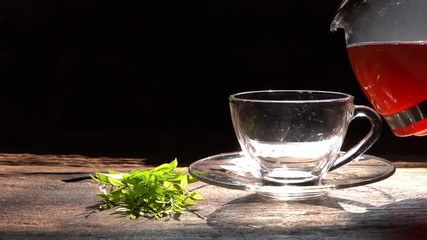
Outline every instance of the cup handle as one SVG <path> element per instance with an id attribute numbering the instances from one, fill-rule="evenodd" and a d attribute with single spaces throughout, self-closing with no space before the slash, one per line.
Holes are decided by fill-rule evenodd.
<path id="1" fill-rule="evenodd" d="M 330 171 L 334 170 L 350 162 L 368 150 L 379 138 L 381 134 L 382 130 L 382 120 L 379 114 L 371 108 L 364 106 L 355 106 L 353 117 L 352 116 L 351 121 L 359 117 L 365 117 L 369 120 L 371 124 L 371 128 L 369 132 L 365 137 L 349 150 L 344 154 L 338 157 L 333 166 L 328 170 Z"/>

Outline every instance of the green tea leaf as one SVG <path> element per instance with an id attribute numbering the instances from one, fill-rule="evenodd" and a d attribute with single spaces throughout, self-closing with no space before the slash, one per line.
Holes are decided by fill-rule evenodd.
<path id="1" fill-rule="evenodd" d="M 136 169 L 127 173 L 123 173 L 110 170 L 105 173 L 96 172 L 91 178 L 99 184 L 101 192 L 97 196 L 100 201 L 99 208 L 101 210 L 117 208 L 115 212 L 128 215 L 129 219 L 137 219 L 138 217 L 159 218 L 167 216 L 171 216 L 175 219 L 179 217 L 185 209 L 190 206 L 195 205 L 197 200 L 203 200 L 203 197 L 199 194 L 185 190 L 189 184 L 196 182 L 197 180 L 187 173 L 187 168 L 178 168 L 178 162 L 176 158 L 172 162 L 163 164 L 153 169 Z"/>
<path id="2" fill-rule="evenodd" d="M 185 189 L 186 188 L 188 183 L 188 179 L 186 177 L 182 177 L 184 178 L 181 178 L 180 185 L 181 189 Z"/>
<path id="3" fill-rule="evenodd" d="M 187 193 L 192 199 L 197 200 L 204 200 L 203 196 L 199 194 L 193 192 L 189 192 Z"/>

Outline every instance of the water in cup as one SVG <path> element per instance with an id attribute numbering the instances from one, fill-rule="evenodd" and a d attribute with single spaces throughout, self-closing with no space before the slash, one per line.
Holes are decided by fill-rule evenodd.
<path id="1" fill-rule="evenodd" d="M 251 145 L 254 150 L 253 154 L 260 162 L 262 174 L 264 176 L 263 180 L 275 184 L 314 185 L 320 180 L 319 176 L 323 174 L 321 172 L 327 164 L 332 154 L 336 151 L 336 148 L 330 148 L 337 141 L 333 138 L 327 140 L 312 142 L 282 142 L 278 143 L 262 142 L 254 140 L 250 140 L 249 145 Z"/>

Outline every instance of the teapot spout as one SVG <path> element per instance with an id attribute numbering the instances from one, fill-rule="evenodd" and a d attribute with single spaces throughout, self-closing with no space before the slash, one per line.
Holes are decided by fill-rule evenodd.
<path id="1" fill-rule="evenodd" d="M 349 4 L 352 4 L 350 3 L 358 0 L 343 0 L 340 4 L 338 8 L 335 13 L 335 16 L 330 26 L 330 30 L 331 32 L 335 32 L 339 29 L 345 29 L 343 25 L 343 15 L 342 13 L 344 8 Z"/>
<path id="2" fill-rule="evenodd" d="M 330 31 L 332 32 L 336 32 L 339 28 L 344 29 L 343 22 L 343 16 L 339 13 L 341 12 L 337 12 L 335 16 L 330 25 Z"/>
<path id="3" fill-rule="evenodd" d="M 336 12 L 336 14 L 330 25 L 330 31 L 335 32 L 339 30 L 337 29 L 343 29 L 345 33 L 345 40 L 347 41 L 352 33 L 352 29 L 350 25 L 349 18 L 351 18 L 354 16 L 350 16 L 353 14 L 352 8 L 357 5 L 362 5 L 360 4 L 366 3 L 367 0 L 343 0 L 339 6 Z"/>

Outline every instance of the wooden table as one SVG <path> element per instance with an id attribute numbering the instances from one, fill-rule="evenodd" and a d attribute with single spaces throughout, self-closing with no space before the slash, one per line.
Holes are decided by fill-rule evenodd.
<path id="1" fill-rule="evenodd" d="M 0 179 L 1 183 L 0 206 L 0 239 L 192 239 L 346 239 L 427 239 L 427 162 L 395 162 L 397 169 L 395 174 L 386 180 L 372 184 L 349 189 L 332 191 L 326 196 L 313 200 L 298 202 L 277 202 L 265 201 L 256 195 L 238 190 L 230 190 L 198 182 L 188 188 L 200 187 L 196 191 L 204 196 L 205 200 L 198 203 L 195 207 L 199 210 L 197 215 L 186 211 L 180 220 L 153 220 L 141 218 L 133 221 L 116 215 L 112 215 L 112 211 L 92 211 L 98 202 L 95 196 L 99 191 L 96 183 L 91 180 L 72 181 L 68 182 L 64 180 L 85 176 L 97 170 L 102 171 L 109 169 L 124 171 L 136 168 L 144 167 L 144 160 L 138 159 L 92 158 L 81 156 L 49 156 L 25 154 L 0 154 Z"/>

